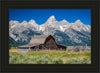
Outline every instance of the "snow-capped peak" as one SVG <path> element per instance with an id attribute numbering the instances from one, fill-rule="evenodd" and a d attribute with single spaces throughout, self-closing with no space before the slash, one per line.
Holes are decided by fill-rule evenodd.
<path id="1" fill-rule="evenodd" d="M 55 19 L 55 16 L 53 15 L 48 18 L 50 19 Z"/>
<path id="2" fill-rule="evenodd" d="M 36 24 L 35 19 L 34 21 L 33 19 L 29 21 L 29 24 Z"/>
<path id="3" fill-rule="evenodd" d="M 27 21 L 24 20 L 21 24 L 27 24 Z"/>
<path id="4" fill-rule="evenodd" d="M 82 23 L 80 20 L 76 20 L 75 23 Z"/>
<path id="5" fill-rule="evenodd" d="M 55 16 L 51 15 L 53 16 L 49 17 L 50 18 L 46 21 L 52 22 L 56 21 Z"/>
<path id="6" fill-rule="evenodd" d="M 64 18 L 61 22 L 60 20 L 60 23 L 68 23 Z"/>
<path id="7" fill-rule="evenodd" d="M 54 26 L 52 25 L 56 24 L 57 21 L 56 20 L 54 16 L 52 16 L 54 15 L 50 16 L 46 22 L 42 25 L 43 27 L 46 26 Z"/>
<path id="8" fill-rule="evenodd" d="M 68 22 L 65 20 L 65 19 L 61 21 L 63 22 Z"/>
<path id="9" fill-rule="evenodd" d="M 21 24 L 17 21 L 13 21 L 12 19 L 9 23 L 9 27 L 13 28 L 14 27 L 18 25 L 19 24 Z"/>

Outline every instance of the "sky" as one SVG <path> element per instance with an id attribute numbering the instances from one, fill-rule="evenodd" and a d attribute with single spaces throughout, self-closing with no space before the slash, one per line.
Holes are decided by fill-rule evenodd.
<path id="1" fill-rule="evenodd" d="M 62 21 L 64 19 L 70 23 L 74 23 L 75 21 L 79 20 L 86 25 L 91 25 L 91 9 L 9 9 L 9 21 L 14 20 L 15 22 L 15 20 L 20 22 L 20 23 L 24 21 L 24 20 L 28 22 L 32 19 L 36 21 L 36 23 L 40 25 L 46 22 L 50 16 L 53 16 L 51 15 L 55 16 L 56 20 L 58 21 Z"/>

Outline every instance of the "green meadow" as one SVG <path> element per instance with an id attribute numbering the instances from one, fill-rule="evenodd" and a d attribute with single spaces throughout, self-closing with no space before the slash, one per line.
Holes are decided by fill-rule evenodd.
<path id="1" fill-rule="evenodd" d="M 36 51 L 32 51 L 27 53 L 19 53 L 18 54 L 17 49 L 10 49 L 9 52 L 9 64 L 91 64 L 91 52 L 89 51 L 80 51 L 80 52 L 65 50 L 67 51 L 49 50 Z"/>

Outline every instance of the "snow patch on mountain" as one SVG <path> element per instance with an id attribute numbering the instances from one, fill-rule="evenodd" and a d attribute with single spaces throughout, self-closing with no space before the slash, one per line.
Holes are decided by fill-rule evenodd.
<path id="1" fill-rule="evenodd" d="M 49 17 L 47 21 L 43 24 L 42 25 L 38 25 L 33 19 L 28 22 L 24 20 L 22 23 L 20 23 L 17 21 L 10 21 L 9 24 L 9 36 L 15 40 L 17 43 L 17 41 L 21 41 L 25 42 L 23 41 L 28 41 L 28 39 L 32 36 L 37 35 L 35 34 L 48 35 L 56 36 L 57 37 L 57 41 L 61 41 L 65 39 L 67 39 L 63 37 L 66 36 L 68 38 L 69 36 L 68 42 L 69 40 L 73 42 L 71 43 L 75 43 L 79 44 L 77 43 L 87 42 L 84 40 L 89 40 L 90 42 L 91 37 L 90 35 L 91 31 L 91 27 L 90 25 L 86 25 L 84 24 L 79 20 L 75 21 L 75 23 L 70 23 L 65 20 L 65 19 L 61 21 L 57 21 L 54 16 L 50 16 L 52 17 Z M 60 33 L 63 33 L 64 35 L 60 35 Z M 55 35 L 56 34 L 58 35 Z"/>

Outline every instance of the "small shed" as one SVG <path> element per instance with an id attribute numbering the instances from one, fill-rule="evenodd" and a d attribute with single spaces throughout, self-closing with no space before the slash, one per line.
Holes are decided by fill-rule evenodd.
<path id="1" fill-rule="evenodd" d="M 56 42 L 54 38 L 52 37 L 54 36 L 48 35 L 42 35 L 38 36 L 34 36 L 33 39 L 32 37 L 29 44 L 25 45 L 23 45 L 16 48 L 18 48 L 18 52 L 26 52 L 33 51 L 46 50 L 66 50 L 66 47 L 61 45 L 56 44 Z"/>

